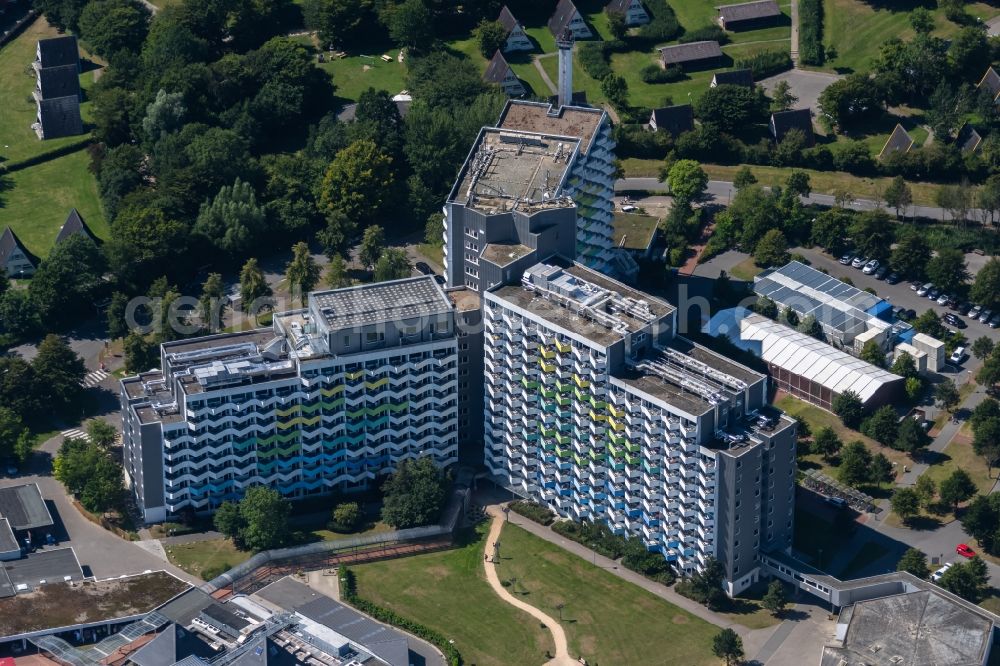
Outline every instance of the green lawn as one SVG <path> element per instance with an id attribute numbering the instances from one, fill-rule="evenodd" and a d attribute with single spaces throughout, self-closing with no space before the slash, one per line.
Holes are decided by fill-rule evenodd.
<path id="1" fill-rule="evenodd" d="M 37 39 L 58 36 L 57 31 L 43 18 L 39 18 L 18 37 L 0 49 L 0 89 L 5 106 L 0 116 L 0 157 L 4 161 L 20 160 L 80 140 L 79 136 L 40 141 L 30 125 L 36 120 L 36 104 L 32 96 L 37 81 L 30 64 L 34 59 Z M 95 70 L 91 69 L 80 76 L 81 86 L 85 89 L 84 100 L 86 100 L 86 91 L 93 85 Z M 84 101 L 80 109 L 85 123 L 89 120 L 91 103 Z M 85 69 L 89 66 L 84 62 Z"/>
<path id="2" fill-rule="evenodd" d="M 645 250 L 649 245 L 658 223 L 658 219 L 648 215 L 615 212 L 613 221 L 614 233 L 614 244 L 619 247 L 623 238 L 625 242 L 624 247 L 634 249 Z"/>
<path id="3" fill-rule="evenodd" d="M 77 208 L 93 232 L 102 239 L 108 238 L 108 227 L 101 209 L 95 176 L 89 171 L 89 156 L 85 150 L 74 153 L 0 177 L 0 229 L 9 225 L 29 250 L 41 258 L 48 255 L 58 231 L 72 207 Z"/>
<path id="4" fill-rule="evenodd" d="M 216 575 L 247 560 L 253 554 L 247 551 L 238 550 L 230 539 L 213 539 L 169 546 L 165 546 L 169 560 L 175 565 L 187 572 L 198 577 L 206 578 L 202 575 L 206 570 Z"/>
<path id="5" fill-rule="evenodd" d="M 712 637 L 718 632 L 717 628 L 681 609 L 554 545 L 539 539 L 518 526 L 508 524 L 503 528 L 500 576 L 502 581 L 518 579 L 509 589 L 527 602 L 558 618 L 557 604 L 565 604 L 561 613 L 572 657 L 584 657 L 588 664 L 718 664 L 711 652 Z"/>
<path id="6" fill-rule="evenodd" d="M 756 275 L 760 273 L 763 269 L 755 264 L 753 258 L 749 257 L 734 266 L 730 271 L 730 275 L 734 278 L 748 282 L 751 282 Z"/>
<path id="7" fill-rule="evenodd" d="M 385 51 L 374 51 L 366 53 L 351 53 L 345 58 L 328 59 L 330 53 L 324 52 L 325 62 L 316 65 L 330 75 L 336 88 L 335 94 L 338 98 L 355 101 L 370 87 L 379 90 L 384 90 L 394 95 L 405 89 L 406 64 L 398 61 L 399 48 L 391 48 Z M 295 40 L 313 49 L 314 53 L 319 54 L 314 38 L 308 35 L 298 35 Z M 380 58 L 384 54 L 392 57 L 392 62 L 384 62 Z"/>
<path id="8" fill-rule="evenodd" d="M 550 634 L 527 615 L 503 602 L 487 584 L 483 570 L 483 538 L 488 524 L 483 524 L 468 544 L 453 550 L 351 567 L 356 575 L 359 595 L 406 617 L 440 632 L 454 642 L 465 663 L 480 666 L 536 666 L 545 661 L 546 650 L 553 650 Z"/>

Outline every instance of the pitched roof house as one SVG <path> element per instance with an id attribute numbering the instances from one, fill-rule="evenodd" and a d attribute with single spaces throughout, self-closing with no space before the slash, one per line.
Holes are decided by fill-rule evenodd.
<path id="1" fill-rule="evenodd" d="M 483 77 L 486 82 L 498 85 L 508 96 L 521 96 L 526 93 L 526 89 L 506 60 L 500 50 L 497 50 L 488 65 Z"/>
<path id="2" fill-rule="evenodd" d="M 977 89 L 985 89 L 990 92 L 995 102 L 1000 103 L 1000 75 L 991 65 L 986 71 L 983 77 L 977 85 Z"/>
<path id="3" fill-rule="evenodd" d="M 780 143 L 791 129 L 798 129 L 804 134 L 807 146 L 813 146 L 815 141 L 810 110 L 806 108 L 772 113 L 770 120 L 770 130 L 776 142 Z"/>
<path id="4" fill-rule="evenodd" d="M 81 234 L 95 243 L 96 239 L 77 209 L 73 208 L 70 212 L 60 229 L 55 240 L 55 244 L 57 245 L 74 235 Z"/>
<path id="5" fill-rule="evenodd" d="M 754 2 L 726 5 L 716 7 L 719 15 L 718 22 L 723 29 L 732 31 L 752 29 L 776 23 L 782 14 L 775 0 L 759 0 Z"/>
<path id="6" fill-rule="evenodd" d="M 626 26 L 634 26 L 644 24 L 650 22 L 650 16 L 642 5 L 641 0 L 611 0 L 605 7 L 606 13 L 610 14 L 615 13 L 623 15 Z"/>
<path id="7" fill-rule="evenodd" d="M 880 152 L 878 156 L 880 160 L 894 153 L 907 153 L 912 147 L 914 143 L 912 138 L 901 125 L 897 123 L 893 131 Z"/>
<path id="8" fill-rule="evenodd" d="M 35 272 L 37 260 L 26 250 L 19 239 L 8 225 L 0 236 L 0 266 L 9 277 L 26 277 L 31 275 Z"/>
<path id="9" fill-rule="evenodd" d="M 694 128 L 693 117 L 693 110 L 691 104 L 685 104 L 653 109 L 648 125 L 652 131 L 666 131 L 675 137 Z"/>
<path id="10" fill-rule="evenodd" d="M 36 47 L 36 61 L 39 67 L 44 68 L 71 65 L 79 67 L 79 54 L 76 36 L 66 35 L 59 37 L 38 40 Z"/>
<path id="11" fill-rule="evenodd" d="M 974 127 L 969 123 L 965 123 L 960 129 L 956 138 L 956 144 L 963 153 L 974 153 L 980 149 L 982 141 L 982 137 Z"/>
<path id="12" fill-rule="evenodd" d="M 520 51 L 530 51 L 534 49 L 534 45 L 528 37 L 523 27 L 506 5 L 504 5 L 497 20 L 503 26 L 506 31 L 507 36 L 505 44 L 503 48 L 503 52 Z"/>
<path id="13" fill-rule="evenodd" d="M 81 98 L 79 82 L 79 56 L 76 37 L 69 35 L 61 37 L 39 40 L 36 46 L 36 60 L 32 63 L 37 79 L 33 95 L 37 106 L 36 121 L 32 126 L 40 139 L 55 138 L 83 134 L 83 124 L 79 109 Z"/>
<path id="14" fill-rule="evenodd" d="M 713 88 L 719 85 L 735 85 L 753 88 L 754 84 L 753 77 L 751 69 L 740 69 L 718 72 L 714 74 L 710 86 Z"/>
<path id="15" fill-rule="evenodd" d="M 571 31 L 575 39 L 590 39 L 593 35 L 580 13 L 571 0 L 560 0 L 555 11 L 548 21 L 548 27 L 553 36 L 558 39 L 562 36 L 563 32 L 567 29 Z"/>
<path id="16" fill-rule="evenodd" d="M 709 66 L 718 64 L 723 55 L 720 45 L 717 41 L 701 41 L 662 47 L 660 49 L 661 62 L 664 67 L 671 65 L 702 66 Z"/>

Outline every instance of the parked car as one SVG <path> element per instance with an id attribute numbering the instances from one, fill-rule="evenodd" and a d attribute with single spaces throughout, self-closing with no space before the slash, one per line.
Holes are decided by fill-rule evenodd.
<path id="1" fill-rule="evenodd" d="M 950 304 L 951 309 L 955 310 L 960 316 L 967 312 L 970 307 L 968 303 L 964 301 L 959 299 L 954 304 Z"/>
<path id="2" fill-rule="evenodd" d="M 621 208 L 622 212 L 634 212 L 638 210 L 638 209 L 635 205 L 623 203 L 620 208 Z"/>
<path id="3" fill-rule="evenodd" d="M 848 507 L 847 501 L 842 498 L 838 497 L 825 497 L 825 501 L 835 507 L 839 509 L 844 509 Z"/>
<path id="4" fill-rule="evenodd" d="M 858 256 L 851 262 L 851 266 L 854 268 L 860 269 L 864 267 L 868 262 L 867 257 Z"/>
<path id="5" fill-rule="evenodd" d="M 941 293 L 940 289 L 932 286 L 932 287 L 925 295 L 931 300 L 936 301 Z"/>
<path id="6" fill-rule="evenodd" d="M 874 274 L 875 279 L 880 280 L 885 279 L 888 272 L 888 266 L 882 265 Z"/>
<path id="7" fill-rule="evenodd" d="M 963 329 L 967 327 L 967 324 L 960 318 L 954 314 L 949 312 L 944 315 L 943 319 L 946 323 L 955 327 L 959 329 Z"/>
<path id="8" fill-rule="evenodd" d="M 949 362 L 957 365 L 961 363 L 964 358 L 965 354 L 965 346 L 956 347 L 949 358 Z"/>
<path id="9" fill-rule="evenodd" d="M 845 253 L 839 258 L 839 263 L 843 265 L 850 265 L 855 257 L 852 253 Z"/>
<path id="10" fill-rule="evenodd" d="M 951 297 L 948 294 L 942 293 L 937 297 L 936 302 L 940 305 L 946 305 Z"/>
<path id="11" fill-rule="evenodd" d="M 970 547 L 966 544 L 963 543 L 956 546 L 956 553 L 964 557 L 969 558 L 975 557 L 976 555 L 975 551 Z"/>
<path id="12" fill-rule="evenodd" d="M 1000 327 L 1000 313 L 996 313 L 989 321 L 988 324 L 990 328 L 996 328 Z"/>
<path id="13" fill-rule="evenodd" d="M 910 285 L 910 289 L 916 291 L 918 291 L 921 287 L 922 286 L 920 282 L 911 282 Z"/>
<path id="14" fill-rule="evenodd" d="M 894 306 L 891 311 L 892 317 L 895 319 L 902 319 L 905 313 L 905 308 L 898 306 Z"/>
<path id="15" fill-rule="evenodd" d="M 933 283 L 925 283 L 919 287 L 916 291 L 918 296 L 926 296 L 934 287 Z"/>
<path id="16" fill-rule="evenodd" d="M 977 320 L 982 311 L 982 306 L 978 305 L 972 305 L 968 311 L 967 316 L 972 319 Z"/>
<path id="17" fill-rule="evenodd" d="M 863 268 L 863 273 L 869 275 L 873 274 L 877 271 L 880 266 L 880 262 L 876 259 L 873 259 L 865 264 Z"/>
<path id="18" fill-rule="evenodd" d="M 949 562 L 937 570 L 931 575 L 930 579 L 932 582 L 936 582 L 941 579 L 945 572 L 952 567 L 954 563 Z"/>
<path id="19" fill-rule="evenodd" d="M 900 281 L 900 277 L 897 273 L 893 272 L 886 277 L 887 284 L 894 285 Z"/>
<path id="20" fill-rule="evenodd" d="M 427 263 L 423 262 L 415 262 L 414 268 L 422 275 L 429 275 L 433 274 L 433 270 Z"/>
<path id="21" fill-rule="evenodd" d="M 988 309 L 983 309 L 978 318 L 981 323 L 988 323 L 993 316 L 993 311 Z"/>

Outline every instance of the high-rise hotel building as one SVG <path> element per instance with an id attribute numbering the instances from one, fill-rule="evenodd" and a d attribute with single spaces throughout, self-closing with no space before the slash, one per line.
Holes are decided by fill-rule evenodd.
<path id="1" fill-rule="evenodd" d="M 363 488 L 404 459 L 427 456 L 443 467 L 457 462 L 460 442 L 481 440 L 481 420 L 462 403 L 460 384 L 481 383 L 481 344 L 470 325 L 480 318 L 479 296 L 467 288 L 443 290 L 432 277 L 428 276 L 309 294 L 307 309 L 275 314 L 271 328 L 163 343 L 160 369 L 124 379 L 121 383 L 125 475 L 147 522 L 162 521 L 188 510 L 207 513 L 226 500 L 238 499 L 249 486 L 264 483 L 291 498 Z"/>
<path id="2" fill-rule="evenodd" d="M 518 493 L 544 503 L 564 517 L 605 522 L 618 534 L 641 537 L 647 547 L 664 555 L 681 573 L 699 570 L 710 556 L 724 563 L 729 594 L 737 594 L 759 578 L 758 551 L 791 548 L 795 479 L 795 422 L 767 409 L 767 377 L 675 335 L 676 311 L 671 305 L 580 265 L 552 260 L 529 267 L 520 279 L 483 292 L 485 367 L 485 461 L 491 472 Z"/>

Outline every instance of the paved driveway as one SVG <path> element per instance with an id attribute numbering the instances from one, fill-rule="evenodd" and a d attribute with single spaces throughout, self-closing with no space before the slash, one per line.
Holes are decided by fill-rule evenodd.
<path id="1" fill-rule="evenodd" d="M 842 77 L 837 75 L 818 72 L 793 69 L 757 82 L 769 93 L 774 89 L 778 82 L 784 80 L 788 82 L 792 93 L 799 99 L 794 108 L 810 108 L 815 119 L 818 112 L 818 100 L 820 95 L 825 88 Z"/>

